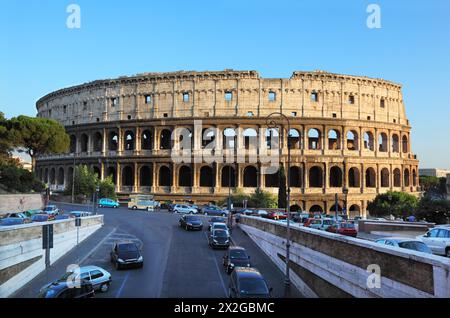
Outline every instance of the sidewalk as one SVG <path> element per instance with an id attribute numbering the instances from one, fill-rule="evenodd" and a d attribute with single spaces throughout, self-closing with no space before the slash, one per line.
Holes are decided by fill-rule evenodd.
<path id="1" fill-rule="evenodd" d="M 104 226 L 67 253 L 53 264 L 46 270 L 42 272 L 27 284 L 20 288 L 17 292 L 10 296 L 10 298 L 36 298 L 40 288 L 46 284 L 56 280 L 62 276 L 66 271 L 67 267 L 72 264 L 81 264 L 85 260 L 102 244 L 105 239 L 115 231 L 115 228 Z"/>

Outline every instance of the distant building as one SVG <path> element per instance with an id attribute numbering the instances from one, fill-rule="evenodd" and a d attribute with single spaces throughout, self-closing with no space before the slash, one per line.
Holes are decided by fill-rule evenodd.
<path id="1" fill-rule="evenodd" d="M 448 174 L 450 174 L 450 169 L 440 169 L 432 168 L 429 168 L 425 169 L 419 169 L 419 175 L 422 176 L 431 176 L 440 178 L 445 177 L 443 178 L 447 177 Z"/>
<path id="2" fill-rule="evenodd" d="M 25 160 L 22 157 L 18 156 L 14 156 L 13 154 L 13 157 L 14 159 L 18 159 L 24 170 L 25 169 L 29 171 L 32 171 L 32 166 L 31 162 L 29 162 Z"/>

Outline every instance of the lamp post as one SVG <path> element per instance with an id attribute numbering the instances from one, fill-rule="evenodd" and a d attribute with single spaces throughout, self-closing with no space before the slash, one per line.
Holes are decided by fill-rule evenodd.
<path id="1" fill-rule="evenodd" d="M 345 185 L 343 189 L 344 199 L 344 209 L 346 218 L 348 219 L 349 215 L 348 206 L 347 207 L 348 199 L 348 193 L 349 191 L 347 187 Z"/>
<path id="2" fill-rule="evenodd" d="M 74 202 L 75 184 L 75 179 L 76 161 L 76 152 L 74 152 L 73 155 L 73 166 L 72 181 L 72 185 L 71 200 L 72 205 Z"/>
<path id="3" fill-rule="evenodd" d="M 279 112 L 274 112 L 267 116 L 266 120 L 267 124 L 270 128 L 280 127 L 280 133 L 282 130 L 284 135 L 284 124 L 277 123 L 277 119 L 280 120 L 284 120 L 287 124 L 287 144 L 288 148 L 287 169 L 287 185 L 286 208 L 287 217 L 286 230 L 286 258 L 285 281 L 285 285 L 290 287 L 290 268 L 289 264 L 290 260 L 290 217 L 291 219 L 290 210 L 290 181 L 290 167 L 291 157 L 289 137 L 290 131 L 290 122 L 289 118 L 285 115 Z M 279 118 L 272 118 L 276 116 Z"/>

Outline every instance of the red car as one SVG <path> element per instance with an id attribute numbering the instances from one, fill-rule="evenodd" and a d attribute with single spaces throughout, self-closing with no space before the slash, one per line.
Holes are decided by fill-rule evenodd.
<path id="1" fill-rule="evenodd" d="M 337 230 L 335 225 L 328 227 L 326 231 L 343 235 L 347 236 L 356 237 L 358 233 L 355 227 L 355 224 L 346 222 L 347 223 L 341 223 L 339 226 L 339 230 L 338 228 Z"/>
<path id="2" fill-rule="evenodd" d="M 271 213 L 270 211 L 266 217 L 266 218 L 274 220 L 283 220 L 287 218 L 287 217 L 285 213 L 276 211 L 272 211 Z"/>
<path id="3" fill-rule="evenodd" d="M 315 220 L 317 220 L 317 218 L 309 218 L 304 222 L 303 226 L 304 224 L 304 227 L 310 227 L 311 223 Z"/>

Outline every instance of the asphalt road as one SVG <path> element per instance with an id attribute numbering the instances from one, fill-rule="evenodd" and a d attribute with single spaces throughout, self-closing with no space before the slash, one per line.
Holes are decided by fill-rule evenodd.
<path id="1" fill-rule="evenodd" d="M 95 297 L 104 298 L 217 298 L 228 297 L 228 285 L 229 277 L 221 264 L 224 251 L 211 249 L 208 245 L 207 236 L 207 217 L 204 217 L 204 231 L 186 231 L 178 226 L 179 215 L 163 212 L 132 211 L 122 207 L 118 209 L 101 208 L 98 212 L 104 214 L 104 227 L 76 247 L 59 260 L 47 271 L 41 274 L 16 293 L 13 297 L 35 297 L 40 287 L 64 274 L 68 265 L 73 264 L 100 266 L 110 272 L 113 280 L 110 290 L 106 293 L 97 293 Z M 234 229 L 232 235 L 233 243 L 245 247 L 251 258 L 252 265 L 260 271 L 273 289 L 273 297 L 303 297 L 293 286 L 286 292 L 283 282 L 283 274 L 263 252 L 240 229 Z M 144 268 L 136 269 L 115 270 L 110 262 L 109 254 L 113 242 L 122 239 L 133 240 L 141 246 L 144 259 Z M 92 211 L 92 207 L 63 204 L 56 204 L 66 212 L 77 210 Z"/>

